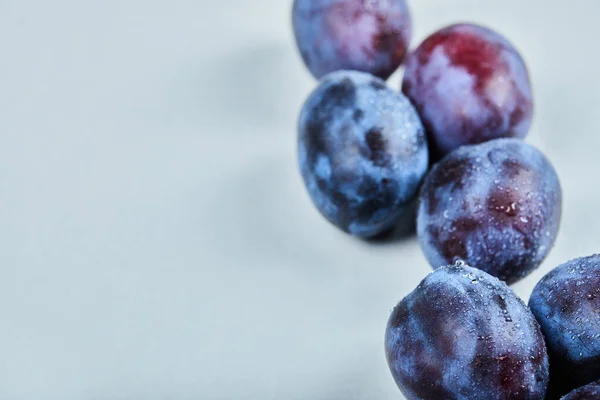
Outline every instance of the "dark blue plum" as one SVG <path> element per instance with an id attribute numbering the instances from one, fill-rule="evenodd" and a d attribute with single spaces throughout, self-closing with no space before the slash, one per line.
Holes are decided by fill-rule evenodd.
<path id="1" fill-rule="evenodd" d="M 295 0 L 293 8 L 293 25 L 296 41 L 305 63 L 315 77 L 320 78 L 328 73 L 341 70 L 356 70 L 366 72 L 387 79 L 401 64 L 408 48 L 411 36 L 411 17 L 405 0 Z"/>
<path id="2" fill-rule="evenodd" d="M 556 394 L 563 395 L 570 390 L 600 379 L 600 254 L 577 259 L 561 265 L 545 276 L 536 286 L 529 301 L 529 305 L 540 324 L 548 347 L 551 364 L 551 386 Z"/>
<path id="3" fill-rule="evenodd" d="M 406 70 L 403 82 L 403 91 L 417 107 L 427 131 L 432 152 L 437 159 L 462 145 L 473 144 L 504 137 L 524 138 L 530 129 L 533 113 L 533 94 L 526 65 L 516 49 L 502 35 L 483 27 L 471 24 L 458 24 L 442 29 L 429 37 L 406 59 Z"/>
<path id="4" fill-rule="evenodd" d="M 600 382 L 595 382 L 575 390 L 570 393 L 566 396 L 561 399 L 563 400 L 600 400 Z"/>
<path id="5" fill-rule="evenodd" d="M 402 215 L 410 215 L 406 210 L 415 195 L 428 167 L 428 151 L 423 127 L 414 108 L 402 94 L 393 91 L 380 79 L 365 73 L 344 71 L 331 74 L 324 78 L 305 103 L 300 116 L 298 131 L 298 153 L 300 170 L 309 193 L 318 210 L 332 223 L 350 234 L 365 238 L 373 237 L 394 226 Z"/>
<path id="6" fill-rule="evenodd" d="M 417 226 L 420 244 L 433 269 L 460 259 L 511 284 L 526 276 L 541 264 L 553 245 L 560 225 L 562 193 L 558 178 L 553 167 L 540 151 L 518 139 L 499 139 L 478 145 L 463 146 L 436 164 L 424 182 L 420 197 Z"/>
<path id="7" fill-rule="evenodd" d="M 546 347 L 538 324 L 528 308 L 505 283 L 482 271 L 457 262 L 454 266 L 443 267 L 433 272 L 421 282 L 419 286 L 396 306 L 388 322 L 385 338 L 386 355 L 392 374 L 405 397 L 409 400 L 433 399 L 448 400 L 544 400 L 548 379 L 548 360 Z"/>

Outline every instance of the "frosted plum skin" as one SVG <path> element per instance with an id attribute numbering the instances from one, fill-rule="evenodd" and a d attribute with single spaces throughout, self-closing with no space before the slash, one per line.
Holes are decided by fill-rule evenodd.
<path id="1" fill-rule="evenodd" d="M 533 313 L 540 324 L 548 346 L 551 364 L 551 382 L 555 393 L 563 395 L 570 390 L 600 379 L 600 255 L 576 259 L 561 265 L 546 275 L 536 286 L 529 301 Z"/>
<path id="2" fill-rule="evenodd" d="M 388 323 L 385 339 L 385 350 L 391 372 L 405 397 L 410 400 L 424 399 L 499 400 L 509 399 L 536 400 L 544 399 L 548 380 L 548 361 L 546 348 L 538 325 L 528 308 L 504 283 L 484 272 L 459 264 L 441 268 L 431 273 L 415 290 L 399 303 L 393 311 Z"/>
<path id="3" fill-rule="evenodd" d="M 540 151 L 518 139 L 498 139 L 481 144 L 461 147 L 436 164 L 426 178 L 421 189 L 417 223 L 417 229 L 420 243 L 426 257 L 433 268 L 448 264 L 460 259 L 511 284 L 526 276 L 539 266 L 552 248 L 559 229 L 562 209 L 562 193 L 558 177 L 553 167 Z"/>
<path id="4" fill-rule="evenodd" d="M 450 26 L 435 33 L 425 40 L 407 59 L 402 89 L 417 108 L 426 127 L 433 158 L 438 159 L 462 145 L 479 143 L 494 139 L 506 137 L 524 138 L 530 129 L 533 113 L 533 95 L 528 72 L 525 63 L 513 45 L 494 31 L 472 24 L 459 24 Z"/>
<path id="5" fill-rule="evenodd" d="M 343 71 L 327 75 L 307 100 L 301 112 L 298 128 L 298 157 L 300 170 L 310 197 L 317 208 L 329 221 L 344 231 L 361 238 L 371 238 L 393 227 L 404 216 L 410 217 L 410 207 L 428 167 L 428 151 L 424 129 L 414 108 L 405 96 L 390 89 L 383 80 L 364 73 L 353 71 Z"/>
<path id="6" fill-rule="evenodd" d="M 563 400 L 596 400 L 600 399 L 600 382 L 595 382 L 575 390 L 570 393 L 566 396 L 561 399 Z"/>
<path id="7" fill-rule="evenodd" d="M 369 73 L 386 80 L 400 65 L 404 59 L 411 38 L 412 22 L 406 0 L 294 0 L 292 19 L 296 41 L 304 62 L 314 76 L 320 78 L 331 72 L 342 70 L 355 70 Z"/>

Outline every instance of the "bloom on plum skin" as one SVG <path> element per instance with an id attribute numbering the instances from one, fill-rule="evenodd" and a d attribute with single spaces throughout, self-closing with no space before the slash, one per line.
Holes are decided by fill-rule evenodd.
<path id="1" fill-rule="evenodd" d="M 479 143 L 498 138 L 507 137 L 524 138 L 529 131 L 533 114 L 533 95 L 526 65 L 517 51 L 506 39 L 493 31 L 473 24 L 460 24 L 450 26 L 435 33 L 426 39 L 406 60 L 406 69 L 402 87 L 403 91 L 417 107 L 426 128 L 433 156 L 438 159 L 462 145 Z"/>
<path id="2" fill-rule="evenodd" d="M 563 400 L 596 400 L 600 399 L 600 380 L 599 382 L 595 382 L 587 385 L 571 392 L 566 396 L 560 399 Z"/>
<path id="3" fill-rule="evenodd" d="M 354 70 L 371 73 L 385 80 L 400 66 L 408 49 L 411 36 L 412 22 L 406 0 L 294 0 L 292 19 L 296 42 L 306 66 L 317 79 L 331 72 L 342 70 Z"/>
<path id="4" fill-rule="evenodd" d="M 570 390 L 600 379 L 600 311 L 600 254 L 573 260 L 559 266 L 547 274 L 536 286 L 529 301 L 529 306 L 540 324 L 547 342 L 551 363 L 551 383 L 557 395 L 563 395 Z"/>
<path id="5" fill-rule="evenodd" d="M 426 277 L 419 286 L 396 306 L 388 322 L 385 338 L 385 348 L 389 367 L 399 387 L 408 400 L 432 399 L 491 400 L 543 400 L 548 382 L 548 359 L 545 344 L 538 324 L 527 307 L 506 284 L 484 272 L 459 262 L 455 265 L 439 268 Z"/>
<path id="6" fill-rule="evenodd" d="M 510 284 L 524 277 L 537 268 L 552 248 L 559 229 L 562 209 L 562 191 L 555 170 L 546 158 L 535 148 L 518 139 L 498 139 L 481 144 L 461 147 L 436 164 L 426 178 L 421 189 L 417 223 L 418 237 L 424 253 L 433 268 L 448 264 L 460 259 L 497 277 Z"/>
<path id="7" fill-rule="evenodd" d="M 411 215 L 407 211 L 427 170 L 428 164 L 428 150 L 423 127 L 414 108 L 405 96 L 388 88 L 384 81 L 368 74 L 354 71 L 343 71 L 330 74 L 324 78 L 305 103 L 300 116 L 298 128 L 298 155 L 300 170 L 309 194 L 317 208 L 329 221 L 341 229 L 356 236 L 366 238 L 375 236 L 394 226 L 403 215 Z"/>

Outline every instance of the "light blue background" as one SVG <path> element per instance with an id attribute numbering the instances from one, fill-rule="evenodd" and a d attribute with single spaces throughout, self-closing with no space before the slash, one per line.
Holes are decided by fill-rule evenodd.
<path id="1" fill-rule="evenodd" d="M 319 216 L 307 198 L 297 171 L 295 155 L 295 123 L 302 102 L 314 85 L 294 48 L 290 24 L 290 0 L 183 1 L 129 0 L 77 1 L 0 0 L 0 400 L 196 400 L 200 399 L 365 400 L 401 399 L 383 358 L 383 335 L 390 309 L 430 271 L 414 239 L 395 244 L 368 245 L 339 233 Z M 412 0 L 416 43 L 437 28 L 454 21 L 477 21 L 498 29 L 518 46 L 528 63 L 535 87 L 537 112 L 530 139 L 554 161 L 564 188 L 564 219 L 556 247 L 540 270 L 515 287 L 525 299 L 538 279 L 558 262 L 599 251 L 600 81 L 598 48 L 600 4 L 597 0 Z M 398 87 L 399 73 L 390 82 Z"/>

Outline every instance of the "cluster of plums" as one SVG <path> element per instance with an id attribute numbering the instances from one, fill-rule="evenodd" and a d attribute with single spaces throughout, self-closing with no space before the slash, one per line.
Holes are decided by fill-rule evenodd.
<path id="1" fill-rule="evenodd" d="M 553 399 L 600 378 L 600 256 L 574 260 L 555 269 L 538 284 L 527 307 L 507 286 L 525 277 L 540 265 L 554 244 L 561 220 L 562 194 L 558 176 L 546 156 L 523 140 L 530 128 L 533 112 L 532 89 L 526 65 L 515 47 L 495 31 L 473 24 L 452 25 L 434 33 L 410 52 L 411 19 L 406 0 L 294 0 L 293 27 L 302 58 L 319 83 L 304 104 L 298 123 L 298 156 L 301 173 L 311 199 L 324 217 L 340 229 L 360 238 L 374 238 L 397 226 L 417 223 L 417 233 L 424 255 L 435 270 L 394 309 L 386 331 L 386 354 L 394 378 L 407 399 Z M 566 399 L 600 398 L 600 383 L 570 393 Z M 405 68 L 401 91 L 392 90 L 384 81 L 404 62 Z"/>

